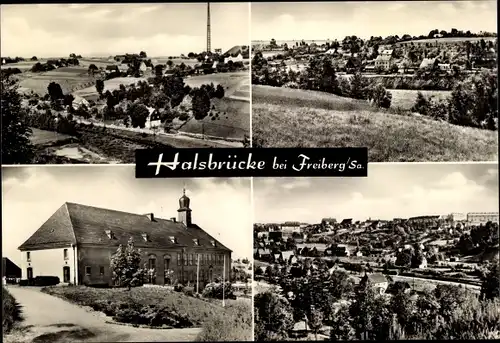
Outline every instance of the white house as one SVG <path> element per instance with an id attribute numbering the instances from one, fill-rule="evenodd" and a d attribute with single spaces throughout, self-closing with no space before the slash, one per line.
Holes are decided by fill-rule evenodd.
<path id="1" fill-rule="evenodd" d="M 233 56 L 227 57 L 224 59 L 224 63 L 226 64 L 230 61 L 235 62 L 241 62 L 243 61 L 243 57 L 241 53 L 240 53 L 235 57 L 231 57 Z"/>
<path id="2" fill-rule="evenodd" d="M 72 105 L 74 109 L 78 109 L 79 107 L 83 105 L 87 106 L 87 108 L 89 107 L 89 103 L 87 100 L 80 96 L 76 94 L 73 94 L 74 99 Z"/>
<path id="3" fill-rule="evenodd" d="M 39 276 L 58 276 L 61 283 L 76 283 L 76 275 L 78 275 L 78 263 L 76 262 L 77 248 L 75 245 L 68 244 L 70 245 L 59 248 L 44 249 L 28 251 L 22 251 L 22 259 L 21 263 L 22 279 L 30 279 Z"/>

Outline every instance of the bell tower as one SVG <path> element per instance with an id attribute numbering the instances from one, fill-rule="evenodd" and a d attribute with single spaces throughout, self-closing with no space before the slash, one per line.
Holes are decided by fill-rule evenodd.
<path id="1" fill-rule="evenodd" d="M 183 223 L 184 225 L 189 226 L 192 224 L 191 217 L 191 213 L 192 211 L 189 206 L 190 206 L 190 201 L 189 197 L 186 196 L 185 191 L 185 186 L 183 189 L 183 194 L 179 201 L 178 217 L 178 221 Z"/>

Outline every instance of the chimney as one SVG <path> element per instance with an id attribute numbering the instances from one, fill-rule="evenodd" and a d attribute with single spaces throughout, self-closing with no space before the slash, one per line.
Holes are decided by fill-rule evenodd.
<path id="1" fill-rule="evenodd" d="M 172 216 L 171 221 L 175 223 L 176 222 L 176 218 L 174 216 L 173 218 Z"/>
<path id="2" fill-rule="evenodd" d="M 155 220 L 154 213 L 149 213 L 145 215 L 150 219 L 150 221 L 154 222 Z"/>

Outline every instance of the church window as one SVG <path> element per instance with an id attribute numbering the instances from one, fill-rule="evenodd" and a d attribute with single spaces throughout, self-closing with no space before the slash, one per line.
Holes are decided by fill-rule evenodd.
<path id="1" fill-rule="evenodd" d="M 103 276 L 104 274 L 104 266 L 100 266 L 100 275 Z"/>
<path id="2" fill-rule="evenodd" d="M 30 252 L 28 252 L 26 253 L 27 259 L 27 261 L 30 262 L 31 260 L 31 256 Z"/>
<path id="3" fill-rule="evenodd" d="M 85 269 L 85 274 L 87 275 L 91 275 L 91 268 L 90 266 L 86 266 Z"/>
<path id="4" fill-rule="evenodd" d="M 68 260 L 68 249 L 64 249 L 63 252 L 64 260 Z"/>
<path id="5" fill-rule="evenodd" d="M 188 257 L 189 255 L 189 265 L 193 265 L 193 254 L 189 254 Z"/>
<path id="6" fill-rule="evenodd" d="M 177 265 L 180 266 L 181 264 L 181 255 L 179 252 L 177 255 Z"/>

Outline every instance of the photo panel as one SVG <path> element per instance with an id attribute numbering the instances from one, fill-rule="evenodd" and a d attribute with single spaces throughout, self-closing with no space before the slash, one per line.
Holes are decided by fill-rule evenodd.
<path id="1" fill-rule="evenodd" d="M 5 272 L 3 276 L 3 295 L 11 301 L 8 314 L 12 324 L 3 330 L 5 342 L 40 341 L 45 337 L 53 337 L 53 341 L 98 341 L 103 342 L 134 341 L 138 342 L 252 340 L 252 255 L 251 182 L 249 178 L 135 179 L 133 166 L 28 166 L 30 167 L 2 167 L 2 247 Z M 16 315 L 20 311 L 21 321 Z"/>
<path id="2" fill-rule="evenodd" d="M 252 67 L 252 143 L 254 147 L 368 147 L 370 162 L 411 162 L 498 161 L 497 61 L 498 55 L 497 28 L 497 1 L 456 1 L 282 2 L 253 2 L 251 11 Z"/>
<path id="3" fill-rule="evenodd" d="M 249 22 L 250 4 L 245 2 L 229 3 L 55 4 L 3 5 L 1 14 L 2 74 L 3 164 L 133 163 L 135 148 L 212 148 L 249 146 L 250 126 Z"/>
<path id="4" fill-rule="evenodd" d="M 370 164 L 370 172 L 368 178 L 254 178 L 254 185 L 254 336 L 256 341 L 275 340 L 325 340 L 486 339 L 497 339 L 500 322 L 499 291 L 499 214 L 498 163 L 460 164 L 384 164 Z"/>

